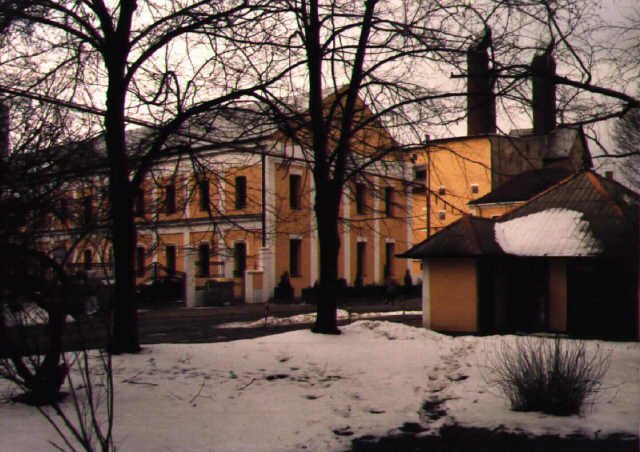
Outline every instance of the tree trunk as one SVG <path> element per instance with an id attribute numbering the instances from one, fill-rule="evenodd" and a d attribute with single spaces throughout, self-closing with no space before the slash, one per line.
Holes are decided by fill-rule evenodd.
<path id="1" fill-rule="evenodd" d="M 105 118 L 105 137 L 110 169 L 109 199 L 112 237 L 115 266 L 115 291 L 112 306 L 110 349 L 111 353 L 134 353 L 140 350 L 138 335 L 135 286 L 134 259 L 136 239 L 136 234 L 133 211 L 133 191 L 129 178 L 129 169 L 127 163 L 124 108 L 125 104 L 126 86 L 124 79 L 124 59 L 120 64 L 110 68 L 109 85 L 107 93 L 107 114 Z"/>
<path id="2" fill-rule="evenodd" d="M 337 298 L 339 286 L 338 281 L 338 260 L 340 245 L 338 229 L 338 213 L 340 202 L 339 191 L 337 195 L 330 190 L 324 190 L 324 188 L 316 190 L 316 200 L 315 211 L 318 230 L 319 248 L 319 258 L 320 278 L 319 285 L 314 292 L 317 306 L 317 313 L 316 322 L 312 329 L 314 333 L 331 334 L 340 334 L 337 324 Z"/>

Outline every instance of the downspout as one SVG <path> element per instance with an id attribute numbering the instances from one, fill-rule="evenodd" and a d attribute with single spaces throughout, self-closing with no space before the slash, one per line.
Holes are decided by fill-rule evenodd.
<path id="1" fill-rule="evenodd" d="M 430 150 L 429 146 L 430 136 L 426 135 L 425 139 L 426 159 L 426 171 L 425 182 L 427 191 L 426 204 L 426 238 L 429 238 L 431 235 L 431 200 L 430 177 L 431 170 L 430 165 Z"/>
<path id="2" fill-rule="evenodd" d="M 261 156 L 261 218 L 262 232 L 262 236 L 261 240 L 263 249 L 267 243 L 266 236 L 267 233 L 266 228 L 266 190 L 265 186 L 266 182 L 266 154 L 263 152 Z"/>

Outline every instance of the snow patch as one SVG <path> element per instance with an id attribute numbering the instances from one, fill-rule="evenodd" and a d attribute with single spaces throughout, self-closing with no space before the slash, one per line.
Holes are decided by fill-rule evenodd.
<path id="1" fill-rule="evenodd" d="M 589 222 L 583 218 L 582 212 L 567 209 L 554 208 L 495 224 L 494 228 L 496 241 L 507 254 L 526 256 L 590 256 L 598 254 L 602 249 L 600 243 L 592 234 Z"/>

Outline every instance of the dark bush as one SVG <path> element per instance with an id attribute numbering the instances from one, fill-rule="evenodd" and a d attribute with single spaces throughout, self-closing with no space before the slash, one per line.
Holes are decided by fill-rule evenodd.
<path id="1" fill-rule="evenodd" d="M 608 368 L 610 356 L 599 349 L 589 355 L 584 342 L 564 341 L 559 338 L 552 340 L 528 337 L 518 339 L 512 344 L 504 342 L 489 358 L 488 373 L 484 375 L 487 382 L 498 386 L 510 402 L 512 409 L 518 411 L 539 411 L 549 414 L 566 416 L 580 413 L 585 400 L 597 393 L 600 387 L 602 379 Z"/>

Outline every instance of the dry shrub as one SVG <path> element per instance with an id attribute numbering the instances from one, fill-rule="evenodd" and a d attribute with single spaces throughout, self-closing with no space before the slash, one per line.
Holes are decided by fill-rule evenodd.
<path id="1" fill-rule="evenodd" d="M 600 390 L 602 379 L 609 368 L 609 354 L 598 348 L 589 354 L 584 341 L 570 341 L 556 338 L 552 340 L 532 337 L 521 337 L 510 343 L 505 341 L 491 354 L 485 379 L 489 384 L 496 385 L 510 402 L 512 409 L 516 411 L 540 411 L 548 414 L 566 416 L 580 413 L 585 401 L 596 394 Z"/>

